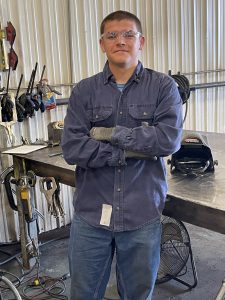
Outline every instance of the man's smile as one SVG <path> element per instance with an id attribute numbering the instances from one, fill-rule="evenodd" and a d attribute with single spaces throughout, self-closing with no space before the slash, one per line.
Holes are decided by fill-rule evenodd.
<path id="1" fill-rule="evenodd" d="M 114 51 L 114 53 L 123 52 L 128 52 L 128 51 L 123 49 L 119 49 L 119 50 Z"/>

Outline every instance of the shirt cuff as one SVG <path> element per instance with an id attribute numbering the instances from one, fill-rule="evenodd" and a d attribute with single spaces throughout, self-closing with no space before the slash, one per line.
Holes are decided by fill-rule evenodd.
<path id="1" fill-rule="evenodd" d="M 121 126 L 115 126 L 113 132 L 111 139 L 111 143 L 114 145 L 116 145 L 120 148 L 124 149 L 126 148 L 126 144 L 128 144 L 132 138 L 132 134 L 133 130 L 132 128 L 129 128 Z"/>
<path id="2" fill-rule="evenodd" d="M 112 155 L 110 159 L 108 161 L 108 165 L 113 167 L 117 167 L 126 165 L 125 156 L 125 151 L 117 147 L 113 146 L 112 147 Z"/>

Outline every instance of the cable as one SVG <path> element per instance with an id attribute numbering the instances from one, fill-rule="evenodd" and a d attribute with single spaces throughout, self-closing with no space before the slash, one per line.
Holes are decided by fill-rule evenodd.
<path id="1" fill-rule="evenodd" d="M 7 259 L 1 262 L 0 261 L 0 266 L 1 266 L 11 261 L 12 260 L 17 258 L 21 253 L 17 253 L 19 254 L 14 254 L 16 255 L 11 256 Z M 6 254 L 6 252 L 0 251 L 2 252 Z M 10 255 L 9 253 L 8 255 Z"/>
<path id="2" fill-rule="evenodd" d="M 0 271 L 0 276 L 2 274 L 6 275 L 6 274 L 11 276 L 11 277 L 15 278 L 18 283 L 16 284 L 15 285 L 14 281 L 10 281 L 17 287 L 20 285 L 21 281 L 21 279 L 19 277 L 12 273 L 4 270 L 5 271 L 1 270 Z M 1 286 L 0 286 L 1 288 L 5 288 Z"/>
<path id="3" fill-rule="evenodd" d="M 17 288 L 26 284 L 22 291 L 24 299 L 31 300 L 35 299 L 36 300 L 40 300 L 55 299 L 66 300 L 69 298 L 65 295 L 61 294 L 65 292 L 66 288 L 64 281 L 70 277 L 69 272 L 60 277 L 54 278 L 47 276 L 40 276 L 39 273 L 40 263 L 39 252 L 36 252 L 36 256 L 33 258 L 36 258 L 36 262 L 33 267 L 29 271 L 25 273 L 21 263 L 18 257 L 21 255 L 21 252 L 7 259 L 0 264 L 4 264 L 14 259 L 16 259 L 18 263 L 21 267 L 22 276 L 20 278 L 14 274 L 4 271 L 7 274 L 14 277 L 16 280 L 13 281 L 12 284 L 15 282 Z M 54 241 L 59 240 L 66 238 L 66 236 L 46 241 L 38 246 L 40 247 Z M 38 290 L 38 294 L 37 292 L 35 296 L 32 292 L 32 296 L 27 295 L 27 293 L 30 289 L 34 289 L 34 288 Z M 26 276 L 30 274 L 30 273 L 36 269 L 37 269 L 36 275 L 31 277 L 27 280 L 24 280 Z M 31 242 L 34 242 L 29 234 L 29 225 L 28 227 L 28 234 L 30 238 Z M 7 291 L 8 288 L 0 286 L 0 288 L 3 288 L 3 291 Z M 4 243 L 4 245 L 9 245 L 12 243 Z M 4 253 L 8 254 L 5 250 Z M 37 297 L 40 296 L 40 298 Z M 1 297 L 1 292 L 0 295 Z M 34 246 L 35 249 L 35 245 Z"/>
<path id="4" fill-rule="evenodd" d="M 19 284 L 14 288 L 18 288 L 20 285 L 20 291 L 22 298 L 22 299 L 31 300 L 35 299 L 36 300 L 58 299 L 62 300 L 66 300 L 69 298 L 65 295 L 61 295 L 65 292 L 66 288 L 64 281 L 70 277 L 69 272 L 60 277 L 54 278 L 47 276 L 40 275 L 39 268 L 40 270 L 40 263 L 39 258 L 36 258 L 36 262 L 34 266 L 30 271 L 23 275 L 23 282 L 15 275 L 9 272 L 4 271 L 4 273 L 16 278 Z M 11 289 L 8 284 L 7 287 L 0 286 L 2 292 L 5 293 Z M 28 274 L 36 269 L 36 273 L 28 278 L 24 279 Z M 36 293 L 33 291 L 36 290 Z"/>
<path id="5" fill-rule="evenodd" d="M 26 286 L 23 288 L 22 293 L 23 297 L 28 300 L 32 300 L 33 299 L 37 300 L 52 299 L 59 299 L 64 300 L 68 299 L 67 296 L 61 294 L 65 292 L 66 287 L 65 286 L 64 280 L 65 280 L 70 276 L 67 274 L 65 274 L 61 277 L 57 278 L 53 278 L 49 276 L 40 276 L 39 270 L 40 268 L 40 263 L 38 259 L 37 270 L 37 274 L 28 280 Z M 32 288 L 32 294 L 31 296 L 27 295 Z M 37 289 L 37 292 L 34 296 L 33 289 Z M 38 297 L 41 296 L 41 298 Z M 45 295 L 47 296 L 42 296 Z"/>
<path id="6" fill-rule="evenodd" d="M 22 300 L 22 299 L 18 291 L 11 281 L 7 278 L 4 276 L 0 274 L 0 281 L 3 281 L 13 293 L 17 300 Z"/>
<path id="7" fill-rule="evenodd" d="M 186 102 L 185 105 L 185 111 L 183 119 L 183 125 L 185 121 L 187 116 L 188 108 L 188 102 Z"/>
<path id="8" fill-rule="evenodd" d="M 175 81 L 176 82 L 178 86 L 178 90 L 180 94 L 183 104 L 185 104 L 189 98 L 190 96 L 190 86 L 189 81 L 184 75 L 176 74 L 174 75 L 170 75 Z"/>
<path id="9" fill-rule="evenodd" d="M 182 100 L 182 103 L 186 105 L 185 108 L 185 112 L 183 120 L 183 124 L 185 122 L 187 115 L 188 108 L 188 104 L 187 100 L 189 99 L 190 95 L 190 90 L 191 92 L 190 85 L 188 78 L 183 75 L 177 74 L 171 75 L 171 71 L 169 71 L 169 76 L 171 76 L 175 81 L 177 85 L 180 96 Z"/>

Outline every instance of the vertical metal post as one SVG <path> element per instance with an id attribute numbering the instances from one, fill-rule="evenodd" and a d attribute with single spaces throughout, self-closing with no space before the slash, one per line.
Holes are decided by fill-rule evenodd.
<path id="1" fill-rule="evenodd" d="M 38 244 L 37 231 L 36 220 L 29 222 L 29 225 L 26 220 L 23 207 L 21 199 L 20 190 L 18 186 L 16 188 L 17 203 L 19 223 L 20 235 L 21 250 L 23 267 L 27 269 L 29 269 L 34 265 L 36 261 L 34 257 L 38 256 L 37 255 Z M 24 159 L 13 156 L 14 172 L 15 179 L 18 181 L 21 177 L 26 175 L 26 166 L 25 161 Z M 34 197 L 34 193 L 31 193 L 31 197 Z M 32 202 L 35 199 L 31 199 Z"/>

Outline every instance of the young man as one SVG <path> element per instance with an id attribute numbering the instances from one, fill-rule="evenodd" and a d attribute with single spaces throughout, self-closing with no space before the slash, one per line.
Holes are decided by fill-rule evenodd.
<path id="1" fill-rule="evenodd" d="M 143 48 L 145 40 L 139 19 L 134 15 L 125 11 L 116 11 L 106 17 L 101 24 L 100 47 L 107 57 L 107 61 L 102 72 L 78 83 L 73 90 L 64 123 L 64 130 L 62 144 L 64 158 L 70 164 L 76 164 L 76 191 L 74 197 L 75 213 L 71 228 L 69 255 L 71 278 L 71 300 L 83 300 L 102 299 L 108 282 L 112 260 L 115 250 L 117 266 L 120 299 L 139 300 L 151 299 L 159 265 L 161 229 L 160 218 L 164 205 L 167 189 L 165 169 L 163 158 L 179 149 L 182 130 L 182 104 L 176 84 L 169 76 L 144 68 L 138 58 L 139 51 Z"/>

